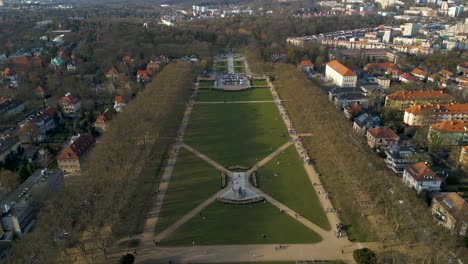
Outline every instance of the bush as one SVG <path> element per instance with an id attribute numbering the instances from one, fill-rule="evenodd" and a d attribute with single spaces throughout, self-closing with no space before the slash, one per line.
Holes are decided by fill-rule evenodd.
<path id="1" fill-rule="evenodd" d="M 358 249 L 353 252 L 353 257 L 355 261 L 359 264 L 373 264 L 377 263 L 376 256 L 374 252 L 367 248 L 362 248 L 364 249 Z"/>
<path id="2" fill-rule="evenodd" d="M 457 177 L 449 176 L 448 178 L 447 176 L 446 183 L 449 185 L 455 185 L 460 183 L 459 178 Z"/>
<path id="3" fill-rule="evenodd" d="M 134 256 L 131 254 L 125 254 L 127 255 L 123 255 L 120 260 L 120 264 L 133 264 L 135 260 Z"/>

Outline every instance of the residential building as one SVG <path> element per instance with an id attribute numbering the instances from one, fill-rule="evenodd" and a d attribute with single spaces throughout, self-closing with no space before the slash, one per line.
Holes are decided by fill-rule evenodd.
<path id="1" fill-rule="evenodd" d="M 138 82 L 149 82 L 150 80 L 151 72 L 148 70 L 137 70 L 137 72 L 136 77 Z"/>
<path id="2" fill-rule="evenodd" d="M 403 182 L 408 186 L 415 189 L 419 194 L 421 191 L 438 192 L 440 189 L 441 183 L 441 179 L 433 172 L 425 162 L 420 162 L 415 164 L 407 166 L 404 170 L 403 177 Z"/>
<path id="3" fill-rule="evenodd" d="M 72 63 L 68 63 L 67 66 L 67 71 L 70 72 L 75 72 L 76 70 L 76 66 Z"/>
<path id="4" fill-rule="evenodd" d="M 418 68 L 416 68 L 412 70 L 411 75 L 415 76 L 415 77 L 420 79 L 421 80 L 425 80 L 426 76 L 427 76 L 427 72 L 424 71 Z"/>
<path id="5" fill-rule="evenodd" d="M 468 226 L 468 205 L 467 201 L 454 192 L 444 193 L 436 194 L 432 199 L 431 209 L 432 213 L 439 224 L 452 231 L 453 234 L 455 234 L 466 237 L 468 234 L 467 230 Z"/>
<path id="6" fill-rule="evenodd" d="M 72 95 L 70 94 L 72 93 L 67 93 L 66 95 L 61 98 L 59 104 L 61 107 L 64 114 L 74 114 L 78 112 L 81 108 L 81 100 L 78 98 Z"/>
<path id="7" fill-rule="evenodd" d="M 365 113 L 355 118 L 353 124 L 353 128 L 358 134 L 363 136 L 366 135 L 368 129 L 379 127 L 381 122 L 380 118 L 377 116 L 372 116 L 367 113 Z"/>
<path id="8" fill-rule="evenodd" d="M 376 78 L 377 82 L 377 84 L 385 88 L 386 89 L 390 87 L 391 80 L 385 77 L 384 77 L 381 76 Z"/>
<path id="9" fill-rule="evenodd" d="M 20 122 L 18 134 L 21 142 L 27 142 L 27 143 L 43 141 L 46 137 L 48 132 L 53 131 L 56 127 L 56 123 L 55 119 L 56 117 L 60 118 L 55 108 L 50 107 L 44 110 L 32 117 Z"/>
<path id="10" fill-rule="evenodd" d="M 429 142 L 434 143 L 440 145 L 468 145 L 468 120 L 462 120 L 458 121 L 446 121 L 430 125 L 428 134 L 428 138 Z"/>
<path id="11" fill-rule="evenodd" d="M 118 77 L 118 73 L 116 69 L 113 67 L 107 71 L 105 75 L 107 77 L 105 78 L 114 79 Z"/>
<path id="12" fill-rule="evenodd" d="M 122 96 L 115 96 L 114 103 L 114 110 L 117 112 L 122 112 L 124 107 L 126 106 L 126 104 L 123 99 Z"/>
<path id="13" fill-rule="evenodd" d="M 342 87 L 356 87 L 357 83 L 357 75 L 348 68 L 343 65 L 337 61 L 335 59 L 334 61 L 328 62 L 326 65 L 325 74 L 326 78 L 327 78 L 333 81 L 337 86 Z"/>
<path id="14" fill-rule="evenodd" d="M 20 237 L 32 228 L 36 221 L 40 203 L 47 199 L 51 193 L 53 193 L 59 190 L 63 182 L 63 173 L 59 170 L 51 170 L 45 169 L 43 170 L 37 170 L 25 181 L 17 188 L 14 191 L 10 192 L 2 202 L 0 209 L 2 213 L 1 217 L 3 229 L 7 232 L 11 232 Z"/>
<path id="15" fill-rule="evenodd" d="M 453 17 L 458 17 L 462 12 L 463 14 L 464 8 L 464 6 L 462 5 L 458 6 L 454 6 L 449 8 L 448 11 L 448 16 Z"/>
<path id="16" fill-rule="evenodd" d="M 438 122 L 449 121 L 468 120 L 468 104 L 444 104 L 438 105 L 428 104 L 426 105 L 416 105 L 405 109 L 404 119 L 404 123 L 410 126 L 417 126 L 428 125 L 433 124 Z"/>
<path id="17" fill-rule="evenodd" d="M 460 165 L 464 168 L 468 168 L 468 145 L 462 147 L 461 150 L 459 161 Z"/>
<path id="18" fill-rule="evenodd" d="M 80 164 L 83 160 L 87 153 L 91 150 L 95 143 L 95 139 L 91 135 L 85 134 L 79 134 L 76 136 L 72 137 L 68 146 L 57 156 L 57 160 L 59 168 L 65 173 L 73 173 L 81 171 L 81 166 Z"/>
<path id="19" fill-rule="evenodd" d="M 394 34 L 393 33 L 393 29 L 389 28 L 390 29 L 385 29 L 384 34 L 382 40 L 383 43 L 392 43 Z"/>
<path id="20" fill-rule="evenodd" d="M 344 107 L 343 111 L 345 115 L 348 119 L 351 119 L 354 114 L 362 111 L 362 107 L 357 103 L 353 103 L 353 104 L 348 105 Z"/>
<path id="21" fill-rule="evenodd" d="M 409 36 L 413 37 L 418 34 L 421 27 L 419 24 L 411 23 L 406 23 L 404 26 L 403 36 Z"/>
<path id="22" fill-rule="evenodd" d="M 106 131 L 109 124 L 109 122 L 105 116 L 105 112 L 98 117 L 94 123 L 94 126 L 97 132 L 102 133 Z"/>
<path id="23" fill-rule="evenodd" d="M 0 97 L 0 116 L 8 116 L 17 114 L 22 112 L 25 108 L 25 106 L 23 102 L 19 100 L 8 98 Z"/>
<path id="24" fill-rule="evenodd" d="M 313 64 L 310 60 L 305 60 L 301 61 L 298 65 L 298 67 L 301 71 L 310 72 L 312 70 L 313 70 L 314 65 Z"/>
<path id="25" fill-rule="evenodd" d="M 393 109 L 403 110 L 414 105 L 429 104 L 446 104 L 451 103 L 455 100 L 452 96 L 442 91 L 399 91 L 392 94 L 386 96 L 385 103 L 385 107 Z"/>
<path id="26" fill-rule="evenodd" d="M 403 174 L 405 168 L 413 162 L 412 156 L 415 152 L 414 148 L 410 146 L 404 145 L 392 144 L 389 149 L 385 150 L 386 157 L 385 161 L 387 165 L 387 167 L 397 174 Z"/>
<path id="27" fill-rule="evenodd" d="M 362 92 L 352 92 L 350 93 L 343 93 L 337 94 L 334 98 L 334 103 L 338 108 L 343 109 L 347 106 L 350 105 L 357 104 L 361 106 L 363 108 L 367 108 L 368 106 L 368 99 L 367 95 Z"/>
<path id="28" fill-rule="evenodd" d="M 368 129 L 368 130 L 366 135 L 368 144 L 371 148 L 386 148 L 393 143 L 398 142 L 399 138 L 399 137 L 391 128 L 387 127 L 377 127 L 375 128 Z"/>
<path id="29" fill-rule="evenodd" d="M 9 130 L 5 131 L 0 132 L 0 162 L 4 162 L 6 157 L 12 152 L 16 152 L 21 145 L 21 144 L 18 138 L 13 131 Z"/>

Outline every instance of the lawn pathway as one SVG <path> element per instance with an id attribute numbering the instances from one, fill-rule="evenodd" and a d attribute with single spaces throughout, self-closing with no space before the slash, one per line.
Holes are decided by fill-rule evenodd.
<path id="1" fill-rule="evenodd" d="M 217 169 L 225 173 L 229 176 L 232 177 L 233 175 L 233 173 L 215 161 L 211 159 L 197 150 L 188 145 L 184 143 L 181 143 L 181 146 L 185 148 L 197 156 L 211 165 Z"/>
<path id="2" fill-rule="evenodd" d="M 213 102 L 207 101 L 203 101 L 197 102 L 194 104 L 231 104 L 235 103 L 233 104 L 254 103 L 273 103 L 276 101 L 270 100 L 263 100 L 259 101 L 211 101 Z"/>
<path id="3" fill-rule="evenodd" d="M 255 171 L 259 169 L 259 168 L 263 166 L 271 160 L 281 152 L 288 148 L 288 147 L 292 145 L 292 143 L 293 142 L 289 141 L 270 154 L 259 162 L 253 166 L 244 174 L 249 175 L 250 175 Z"/>

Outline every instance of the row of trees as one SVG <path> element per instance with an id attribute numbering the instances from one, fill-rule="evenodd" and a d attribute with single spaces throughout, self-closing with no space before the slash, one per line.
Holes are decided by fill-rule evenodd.
<path id="1" fill-rule="evenodd" d="M 317 163 L 317 168 L 323 176 L 324 184 L 332 192 L 333 202 L 343 210 L 342 217 L 346 218 L 346 214 L 367 216 L 380 240 L 386 246 L 401 243 L 408 245 L 425 245 L 415 247 L 414 254 L 411 258 L 419 259 L 425 263 L 432 262 L 439 263 L 453 252 L 457 252 L 462 258 L 468 256 L 466 250 L 462 250 L 458 247 L 457 240 L 436 224 L 429 212 L 427 205 L 416 196 L 414 192 L 404 186 L 399 178 L 389 171 L 383 160 L 368 150 L 362 138 L 352 133 L 351 125 L 341 112 L 328 102 L 326 95 L 317 87 L 307 80 L 305 76 L 290 65 L 278 65 L 275 69 L 276 85 L 298 131 L 307 132 L 313 132 L 313 138 L 303 140 Z M 408 258 L 392 256 L 390 260 L 394 263 L 405 263 Z M 351 196 L 356 200 L 353 207 L 348 201 Z M 359 222 L 366 221 L 365 217 L 354 222 Z"/>
<path id="2" fill-rule="evenodd" d="M 189 64 L 175 63 L 168 66 L 127 106 L 125 110 L 117 116 L 90 155 L 82 171 L 81 176 L 75 184 L 66 184 L 56 197 L 43 208 L 34 231 L 22 240 L 15 243 L 13 256 L 11 260 L 14 263 L 71 263 L 74 257 L 81 257 L 89 263 L 104 262 L 111 246 L 115 240 L 114 229 L 118 226 L 126 226 L 128 235 L 134 234 L 135 223 L 129 221 L 144 221 L 143 215 L 149 207 L 148 202 L 140 205 L 140 201 L 152 196 L 153 188 L 146 188 L 146 192 L 136 187 L 142 182 L 154 185 L 157 173 L 146 175 L 140 173 L 144 167 L 154 159 L 160 160 L 171 141 L 166 138 L 175 134 L 190 94 L 193 78 L 201 70 Z M 138 212 L 132 211 L 130 207 L 139 208 Z M 151 156 L 157 152 L 160 156 Z M 78 256 L 71 253 L 79 252 Z M 160 162 L 157 167 L 163 166 Z"/>

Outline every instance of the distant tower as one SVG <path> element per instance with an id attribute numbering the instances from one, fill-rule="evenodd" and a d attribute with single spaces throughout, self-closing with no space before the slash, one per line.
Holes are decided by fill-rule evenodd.
<path id="1" fill-rule="evenodd" d="M 382 40 L 384 44 L 385 43 L 392 43 L 393 39 L 393 29 L 391 28 L 387 29 L 385 29 L 384 35 Z"/>

